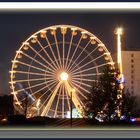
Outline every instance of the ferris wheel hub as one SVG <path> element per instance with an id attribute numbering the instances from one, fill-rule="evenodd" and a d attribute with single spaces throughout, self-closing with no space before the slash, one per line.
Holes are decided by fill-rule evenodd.
<path id="1" fill-rule="evenodd" d="M 62 81 L 67 80 L 69 76 L 68 75 L 66 72 L 62 72 L 60 75 L 60 77 Z"/>

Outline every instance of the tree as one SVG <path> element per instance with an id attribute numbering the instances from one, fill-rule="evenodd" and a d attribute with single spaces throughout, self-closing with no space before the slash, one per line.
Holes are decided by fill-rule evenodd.
<path id="1" fill-rule="evenodd" d="M 112 120 L 111 116 L 116 114 L 116 118 L 117 116 L 117 111 L 118 101 L 117 97 L 119 90 L 119 84 L 116 79 L 117 79 L 118 73 L 116 69 L 112 68 L 108 65 L 103 68 L 103 72 L 102 74 L 97 81 L 94 81 L 92 87 L 91 92 L 88 97 L 88 100 L 86 106 L 87 109 L 86 112 L 87 115 L 91 113 L 95 115 L 93 116 L 96 117 L 99 112 L 103 112 L 107 117 L 110 122 Z M 131 112 L 135 105 L 135 98 L 132 94 L 127 91 L 123 90 L 122 103 L 122 107 L 121 105 L 122 111 L 121 109 L 122 114 L 130 115 L 127 113 L 130 112 Z"/>
<path id="2" fill-rule="evenodd" d="M 126 91 L 124 88 L 123 92 L 122 96 L 123 94 L 122 100 L 123 98 L 122 103 L 122 114 L 126 115 L 127 118 L 131 117 L 129 116 L 133 114 L 134 115 L 136 110 L 135 109 L 137 105 L 136 102 L 136 96 L 134 94 L 130 93 L 128 89 Z"/>
<path id="3" fill-rule="evenodd" d="M 87 112 L 93 112 L 93 113 L 95 117 L 98 113 L 99 112 L 103 111 L 104 113 L 105 111 L 110 121 L 111 114 L 113 114 L 116 107 L 116 101 L 115 103 L 117 96 L 117 91 L 116 76 L 115 69 L 111 68 L 109 65 L 103 68 L 103 72 L 102 74 L 97 81 L 94 82 L 91 90 L 91 94 L 89 94 L 87 106 L 88 110 Z"/>

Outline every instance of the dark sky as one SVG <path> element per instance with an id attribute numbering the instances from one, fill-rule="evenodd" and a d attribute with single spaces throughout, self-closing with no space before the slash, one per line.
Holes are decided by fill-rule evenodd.
<path id="1" fill-rule="evenodd" d="M 0 92 L 5 94 L 9 93 L 9 72 L 11 65 L 11 61 L 14 57 L 15 56 L 15 52 L 26 39 L 34 33 L 38 31 L 39 30 L 52 25 L 63 24 L 67 24 L 71 25 L 78 26 L 85 29 L 94 34 L 105 44 L 109 51 L 113 54 L 116 52 L 116 44 L 115 40 L 114 29 L 119 26 L 123 27 L 124 29 L 124 34 L 122 40 L 123 45 L 123 49 L 129 48 L 132 47 L 136 48 L 140 47 L 140 12 L 120 12 L 122 11 L 114 12 L 87 12 L 65 12 L 67 11 L 59 12 L 55 11 L 51 12 L 30 12 L 26 11 L 28 12 L 0 12 L 0 51 L 1 49 L 0 58 Z"/>

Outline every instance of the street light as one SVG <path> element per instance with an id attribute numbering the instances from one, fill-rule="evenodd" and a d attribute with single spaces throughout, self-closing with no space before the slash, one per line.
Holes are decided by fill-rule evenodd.
<path id="1" fill-rule="evenodd" d="M 75 93 L 75 89 L 73 89 L 75 88 L 71 89 L 70 93 L 71 97 L 71 114 L 70 112 L 71 116 L 71 122 L 70 120 L 71 124 L 70 122 L 72 128 L 72 93 Z"/>
<path id="2" fill-rule="evenodd" d="M 40 100 L 39 98 L 36 104 L 37 112 L 37 116 L 39 116 L 39 110 Z"/>

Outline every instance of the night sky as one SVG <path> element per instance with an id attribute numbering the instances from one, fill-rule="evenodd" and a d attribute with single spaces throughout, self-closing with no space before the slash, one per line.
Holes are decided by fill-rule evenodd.
<path id="1" fill-rule="evenodd" d="M 83 12 L 65 12 L 67 11 L 59 12 L 55 11 L 51 12 L 31 12 L 25 11 L 27 12 L 0 12 L 0 68 L 0 92 L 4 94 L 8 94 L 9 92 L 9 72 L 11 65 L 11 60 L 14 58 L 16 50 L 18 50 L 22 43 L 23 42 L 31 35 L 39 30 L 52 25 L 63 24 L 65 24 L 77 26 L 85 29 L 97 36 L 106 46 L 108 49 L 112 54 L 113 55 L 116 51 L 116 44 L 114 32 L 115 28 L 119 26 L 123 27 L 124 31 L 124 34 L 122 39 L 123 49 L 132 48 L 132 47 L 136 48 L 140 48 L 140 28 L 139 30 L 140 22 L 140 12 L 120 12 L 122 11 L 116 12 L 91 12 L 93 11 L 87 12 L 89 11 Z"/>

